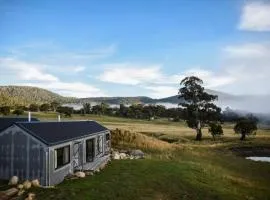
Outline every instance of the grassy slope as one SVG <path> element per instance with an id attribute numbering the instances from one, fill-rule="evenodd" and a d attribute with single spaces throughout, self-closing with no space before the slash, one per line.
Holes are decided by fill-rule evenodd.
<path id="1" fill-rule="evenodd" d="M 270 181 L 270 167 L 269 163 L 256 162 L 247 160 L 243 158 L 235 156 L 228 148 L 232 146 L 251 145 L 265 145 L 270 146 L 270 136 L 269 131 L 264 131 L 260 130 L 256 138 L 251 138 L 245 142 L 238 141 L 239 136 L 232 135 L 231 125 L 226 125 L 224 139 L 213 142 L 208 134 L 204 131 L 204 141 L 200 143 L 194 141 L 194 132 L 183 125 L 185 124 L 162 121 L 153 122 L 107 117 L 102 117 L 89 115 L 83 118 L 96 120 L 111 128 L 117 127 L 131 130 L 135 132 L 143 132 L 143 135 L 139 133 L 137 135 L 142 144 L 139 144 L 147 154 L 146 160 L 128 160 L 114 161 L 104 170 L 100 173 L 93 176 L 78 180 L 66 181 L 59 185 L 54 189 L 46 189 L 34 190 L 37 194 L 38 199 L 125 199 L 235 199 L 270 199 L 270 192 L 268 188 Z M 146 135 L 157 137 L 174 137 L 179 140 L 177 144 L 166 144 L 166 148 L 159 150 L 150 146 L 144 148 L 143 144 L 156 142 L 157 144 L 158 139 Z M 46 120 L 55 118 L 56 114 L 43 114 L 37 113 L 36 115 Z M 78 119 L 82 117 L 74 115 L 73 119 Z M 165 146 L 161 140 L 160 147 Z"/>

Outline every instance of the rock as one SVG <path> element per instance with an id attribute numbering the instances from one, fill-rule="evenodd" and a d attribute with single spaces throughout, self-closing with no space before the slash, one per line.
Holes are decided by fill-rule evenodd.
<path id="1" fill-rule="evenodd" d="M 119 155 L 120 159 L 126 159 L 127 158 L 127 154 L 125 153 L 120 153 Z"/>
<path id="2" fill-rule="evenodd" d="M 121 159 L 120 158 L 120 154 L 117 152 L 113 152 L 112 157 L 112 159 L 117 160 Z"/>
<path id="3" fill-rule="evenodd" d="M 21 190 L 22 189 L 25 187 L 21 184 L 20 184 L 16 187 Z"/>
<path id="4" fill-rule="evenodd" d="M 78 172 L 75 173 L 75 177 L 76 176 L 80 178 L 84 178 L 85 177 L 85 173 L 83 172 L 78 171 Z"/>
<path id="5" fill-rule="evenodd" d="M 19 191 L 17 188 L 11 188 L 3 192 L 4 196 L 11 197 L 15 196 Z"/>
<path id="6" fill-rule="evenodd" d="M 31 188 L 31 182 L 27 180 L 25 182 L 24 180 L 23 186 L 25 190 L 26 188 L 26 190 Z"/>
<path id="7" fill-rule="evenodd" d="M 123 150 L 123 149 L 118 152 L 123 153 L 127 154 L 128 152 L 128 150 Z"/>
<path id="8" fill-rule="evenodd" d="M 20 179 L 16 176 L 12 176 L 9 182 L 9 185 L 17 185 L 19 180 Z"/>
<path id="9" fill-rule="evenodd" d="M 20 196 L 23 194 L 24 194 L 25 190 L 21 189 L 18 193 L 17 195 Z"/>
<path id="10" fill-rule="evenodd" d="M 130 153 L 130 155 L 134 157 L 136 159 L 143 159 L 144 158 L 144 154 L 141 150 L 137 149 L 138 150 L 132 150 Z"/>
<path id="11" fill-rule="evenodd" d="M 29 193 L 27 198 L 24 200 L 34 200 L 35 198 L 35 194 L 33 193 Z"/>
<path id="12" fill-rule="evenodd" d="M 100 171 L 100 169 L 98 167 L 95 171 L 95 173 L 99 173 Z"/>
<path id="13" fill-rule="evenodd" d="M 106 162 L 102 164 L 101 164 L 99 168 L 101 170 L 103 170 L 106 166 Z"/>
<path id="14" fill-rule="evenodd" d="M 87 171 L 85 172 L 86 176 L 90 176 L 91 174 L 91 176 L 95 174 L 91 171 Z"/>
<path id="15" fill-rule="evenodd" d="M 38 179 L 34 179 L 36 180 L 32 180 L 32 182 L 31 182 L 33 187 L 40 187 L 40 184 Z"/>

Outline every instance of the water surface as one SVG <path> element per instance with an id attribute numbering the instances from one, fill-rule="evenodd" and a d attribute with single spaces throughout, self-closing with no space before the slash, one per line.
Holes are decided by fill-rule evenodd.
<path id="1" fill-rule="evenodd" d="M 253 161 L 257 161 L 270 162 L 270 157 L 255 157 L 251 156 L 253 157 L 246 157 L 246 159 L 253 160 Z"/>

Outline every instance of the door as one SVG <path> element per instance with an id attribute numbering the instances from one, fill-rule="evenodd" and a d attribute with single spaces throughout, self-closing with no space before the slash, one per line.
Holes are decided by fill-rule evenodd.
<path id="1" fill-rule="evenodd" d="M 77 142 L 73 144 L 73 169 L 75 169 L 79 170 L 81 166 L 81 159 L 80 155 L 81 147 L 81 142 Z"/>
<path id="2" fill-rule="evenodd" d="M 86 140 L 86 162 L 92 162 L 94 161 L 95 153 L 95 148 L 94 143 L 95 145 L 95 139 L 94 138 Z"/>

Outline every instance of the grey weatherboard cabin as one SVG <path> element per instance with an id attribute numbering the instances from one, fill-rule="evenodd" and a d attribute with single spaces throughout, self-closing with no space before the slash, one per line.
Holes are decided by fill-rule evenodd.
<path id="1" fill-rule="evenodd" d="M 0 118 L 0 179 L 8 179 L 13 176 L 18 176 L 22 180 L 29 180 L 38 179 L 43 186 L 49 186 L 57 184 L 63 181 L 66 176 L 78 170 L 94 170 L 109 159 L 110 155 L 111 138 L 109 130 L 95 121 L 76 121 L 54 122 L 41 122 L 35 119 L 27 120 L 27 118 Z"/>

